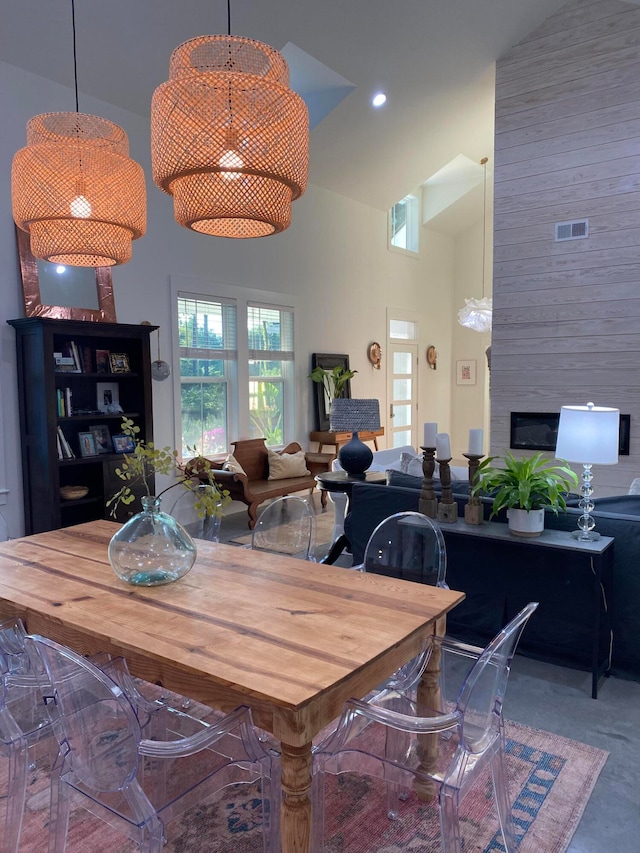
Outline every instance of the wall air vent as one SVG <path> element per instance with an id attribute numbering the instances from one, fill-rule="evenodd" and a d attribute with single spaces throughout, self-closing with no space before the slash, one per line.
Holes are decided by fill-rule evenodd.
<path id="1" fill-rule="evenodd" d="M 588 238 L 589 234 L 589 219 L 561 222 L 555 223 L 555 242 Z"/>

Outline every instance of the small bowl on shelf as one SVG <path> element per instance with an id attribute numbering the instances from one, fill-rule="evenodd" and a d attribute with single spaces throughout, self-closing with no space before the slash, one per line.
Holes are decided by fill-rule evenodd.
<path id="1" fill-rule="evenodd" d="M 68 485 L 60 488 L 60 496 L 65 500 L 77 500 L 87 496 L 90 487 L 82 485 Z"/>

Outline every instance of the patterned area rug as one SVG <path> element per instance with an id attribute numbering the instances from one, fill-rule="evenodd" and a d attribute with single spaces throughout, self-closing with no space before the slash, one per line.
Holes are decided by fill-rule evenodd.
<path id="1" fill-rule="evenodd" d="M 608 753 L 581 743 L 513 723 L 507 723 L 509 783 L 517 832 L 521 838 L 520 853 L 565 853 Z M 437 807 L 411 797 L 401 804 L 400 820 L 391 822 L 386 816 L 386 794 L 376 780 L 349 775 L 327 778 L 327 853 L 433 853 L 440 850 Z M 193 809 L 168 827 L 169 842 L 164 849 L 165 853 L 261 853 L 261 803 L 259 792 L 243 785 L 228 788 L 218 799 Z M 489 774 L 464 801 L 462 808 L 462 832 L 464 853 L 499 853 L 503 848 L 495 814 Z M 44 760 L 40 760 L 28 779 L 26 812 L 19 853 L 41 853 L 46 849 L 49 799 L 48 775 Z M 82 810 L 72 811 L 66 853 L 128 853 L 136 848 L 124 837 Z"/>

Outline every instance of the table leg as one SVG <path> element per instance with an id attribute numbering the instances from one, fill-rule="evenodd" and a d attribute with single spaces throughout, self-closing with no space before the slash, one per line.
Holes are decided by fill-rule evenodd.
<path id="1" fill-rule="evenodd" d="M 300 747 L 281 744 L 282 799 L 281 818 L 281 853 L 309 853 L 310 848 L 312 821 L 310 793 L 312 781 L 312 745 L 310 742 Z"/>
<path id="2" fill-rule="evenodd" d="M 438 645 L 434 645 L 426 668 L 417 686 L 417 699 L 418 713 L 426 713 L 426 709 L 431 709 L 435 714 L 442 712 L 442 701 L 440 685 L 441 650 Z M 417 747 L 419 760 L 418 769 L 428 773 L 433 772 L 437 765 L 439 744 L 438 742 L 439 734 L 417 735 Z M 426 801 L 433 799 L 437 792 L 436 786 L 432 782 L 415 779 L 414 788 L 419 799 Z M 446 632 L 446 615 L 436 621 L 434 635 L 443 637 Z"/>

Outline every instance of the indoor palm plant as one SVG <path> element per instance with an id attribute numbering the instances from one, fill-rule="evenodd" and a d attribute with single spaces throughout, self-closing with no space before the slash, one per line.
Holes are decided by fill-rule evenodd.
<path id="1" fill-rule="evenodd" d="M 491 464 L 498 457 L 489 457 L 479 465 L 476 482 L 471 494 L 485 493 L 493 497 L 492 517 L 506 507 L 510 530 L 517 535 L 538 535 L 544 527 L 544 510 L 549 509 L 556 513 L 566 510 L 565 494 L 579 485 L 577 476 L 564 460 L 549 460 L 541 452 L 529 457 L 517 458 L 507 451 L 503 459 L 504 467 L 495 467 Z"/>
<path id="2" fill-rule="evenodd" d="M 215 481 L 209 460 L 198 455 L 183 467 L 178 460 L 178 452 L 167 447 L 161 449 L 138 438 L 140 428 L 126 416 L 122 421 L 122 433 L 131 439 L 133 451 L 123 454 L 123 463 L 114 471 L 125 483 L 107 502 L 113 516 L 120 504 L 129 505 L 136 499 L 131 486 L 142 486 L 147 494 L 141 497 L 142 511 L 134 516 L 115 533 L 110 542 L 108 551 L 109 561 L 120 578 L 130 583 L 147 586 L 163 584 L 177 579 L 187 573 L 195 562 L 196 548 L 190 536 L 178 522 L 160 509 L 160 498 L 170 489 L 182 487 L 193 492 L 195 510 L 199 517 L 220 516 L 223 506 L 230 502 L 229 492 L 221 489 Z M 156 495 L 151 495 L 150 478 L 154 474 L 175 475 L 179 479 Z"/>
<path id="3" fill-rule="evenodd" d="M 346 382 L 350 380 L 357 372 L 341 365 L 337 365 L 331 369 L 316 366 L 309 375 L 313 382 L 322 384 L 328 400 L 341 398 Z"/>

